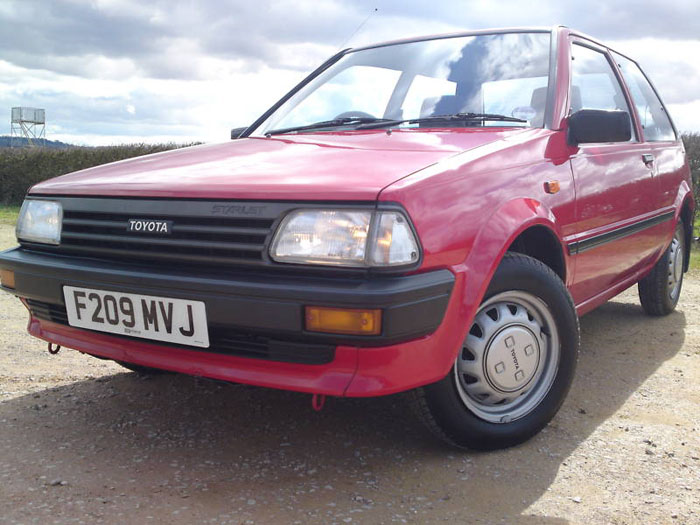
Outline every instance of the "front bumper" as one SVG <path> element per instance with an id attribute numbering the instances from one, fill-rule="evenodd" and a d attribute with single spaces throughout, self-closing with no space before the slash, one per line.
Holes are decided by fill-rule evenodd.
<path id="1" fill-rule="evenodd" d="M 442 326 L 456 279 L 452 271 L 440 270 L 405 276 L 378 276 L 369 278 L 281 275 L 243 271 L 204 275 L 90 259 L 46 254 L 17 248 L 0 253 L 0 268 L 15 271 L 15 289 L 4 289 L 22 298 L 33 314 L 29 326 L 30 333 L 45 340 L 101 357 L 221 379 L 272 387 L 337 395 L 379 395 L 407 389 L 439 379 L 445 372 L 444 363 L 432 355 L 438 339 L 445 344 Z M 263 339 L 271 350 L 266 353 L 236 352 L 242 343 L 203 350 L 73 328 L 64 323 L 61 317 L 47 316 L 45 312 L 63 308 L 63 285 L 204 301 L 206 305 L 210 334 L 228 330 L 221 341 L 231 341 L 230 330 L 260 349 Z M 303 312 L 306 305 L 358 308 L 380 308 L 383 312 L 382 334 L 375 336 L 341 336 L 306 332 L 303 328 Z"/>

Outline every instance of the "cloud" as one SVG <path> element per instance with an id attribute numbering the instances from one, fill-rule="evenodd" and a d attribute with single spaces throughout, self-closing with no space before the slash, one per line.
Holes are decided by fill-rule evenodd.
<path id="1" fill-rule="evenodd" d="M 700 114 L 700 4 L 695 0 L 676 0 L 672 5 L 648 0 L 592 1 L 576 4 L 554 0 L 444 0 L 439 2 L 384 0 L 210 0 L 206 1 L 142 0 L 5 0 L 0 3 L 0 108 L 15 105 L 35 105 L 46 108 L 49 134 L 89 143 L 109 143 L 120 137 L 184 140 L 225 140 L 230 128 L 250 123 L 285 92 L 341 46 L 355 46 L 411 36 L 487 27 L 568 24 L 606 41 L 640 61 L 655 82 L 681 129 L 700 129 L 700 120 L 687 117 Z"/>
<path id="2" fill-rule="evenodd" d="M 107 2 L 76 2 L 68 0 L 55 0 L 51 2 L 36 0 L 11 0 L 0 13 L 0 20 L 4 29 L 0 34 L 0 45 L 5 52 L 20 51 L 26 54 L 45 54 L 51 56 L 78 56 L 98 54 L 110 57 L 138 57 L 158 50 L 161 37 L 172 35 L 166 21 L 156 22 L 152 17 L 144 16 L 143 8 L 134 2 L 123 2 L 120 9 L 106 9 Z M 152 34 L 156 38 L 146 38 Z"/>
<path id="3" fill-rule="evenodd" d="M 378 24 L 387 17 L 446 23 L 462 29 L 478 29 L 499 27 L 567 25 L 602 39 L 632 39 L 650 37 L 669 39 L 696 39 L 700 33 L 700 3 L 695 0 L 675 0 L 671 4 L 653 0 L 589 0 L 585 2 L 564 2 L 557 0 L 530 0 L 526 2 L 519 0 L 452 0 L 436 2 L 427 2 L 423 0 L 403 0 L 399 2 L 380 2 L 369 0 L 357 0 L 353 3 L 359 11 L 367 13 L 374 7 L 379 7 L 381 15 L 375 18 Z"/>
<path id="4" fill-rule="evenodd" d="M 95 0 L 88 2 L 81 0 L 5 0 L 0 16 L 0 47 L 4 58 L 24 67 L 44 67 L 58 72 L 100 77 L 109 73 L 106 67 L 90 67 L 98 55 L 120 68 L 122 75 L 139 75 L 160 78 L 201 78 L 199 68 L 191 67 L 193 59 L 206 57 L 232 61 L 244 59 L 252 69 L 264 65 L 276 68 L 310 68 L 309 59 L 315 63 L 343 43 L 374 10 L 378 9 L 352 42 L 361 43 L 434 31 L 507 26 L 568 24 L 603 39 L 657 38 L 667 40 L 697 39 L 700 34 L 700 4 L 695 0 L 676 0 L 671 7 L 656 0 L 593 0 L 575 5 L 551 0 L 516 1 L 460 0 L 429 2 L 422 0 L 357 0 L 353 2 L 334 0 L 215 0 L 195 2 L 181 2 L 170 0 Z M 289 60 L 289 55 L 307 45 L 306 55 L 309 60 Z M 128 69 L 124 61 L 132 62 Z M 87 65 L 80 65 L 83 57 Z"/>
<path id="5" fill-rule="evenodd" d="M 161 0 L 142 2 L 122 0 L 88 2 L 68 0 L 53 0 L 49 3 L 36 0 L 10 0 L 11 9 L 0 9 L 0 46 L 2 58 L 23 67 L 48 69 L 60 73 L 98 78 L 139 75 L 154 78 L 202 78 L 199 59 L 246 60 L 246 69 L 258 69 L 264 65 L 275 67 L 307 70 L 333 50 L 344 33 L 338 31 L 345 21 L 354 22 L 358 15 L 340 3 L 297 0 L 250 2 L 176 2 Z M 331 20 L 332 24 L 318 23 L 323 19 Z M 96 63 L 97 57 L 102 57 L 102 64 Z M 296 59 L 289 60 L 292 53 Z"/>
<path id="6" fill-rule="evenodd" d="M 84 78 L 22 68 L 0 60 L 0 108 L 8 108 L 20 105 L 46 108 L 47 135 L 51 138 L 84 144 L 110 144 L 116 141 L 115 137 L 132 137 L 136 140 L 151 142 L 163 140 L 181 142 L 226 140 L 231 128 L 249 124 L 283 93 L 292 88 L 304 75 L 297 71 L 279 71 L 267 68 L 255 73 L 237 73 L 235 83 L 227 75 L 218 80 L 173 80 L 133 78 L 123 80 Z"/>

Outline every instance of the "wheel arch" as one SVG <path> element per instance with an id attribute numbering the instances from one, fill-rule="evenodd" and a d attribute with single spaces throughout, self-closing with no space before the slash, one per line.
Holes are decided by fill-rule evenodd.
<path id="1" fill-rule="evenodd" d="M 693 240 L 693 230 L 694 216 L 695 212 L 691 197 L 688 197 L 684 203 L 680 213 L 680 217 L 683 221 L 685 232 L 685 244 L 687 248 L 684 254 L 684 271 L 686 272 L 689 270 L 691 249 Z"/>
<path id="2" fill-rule="evenodd" d="M 684 182 L 680 189 L 677 203 L 680 202 L 680 206 L 678 206 L 678 213 L 677 220 L 682 220 L 684 225 L 685 232 L 685 244 L 687 248 L 684 254 L 684 271 L 687 272 L 689 270 L 690 256 L 693 238 L 693 227 L 696 210 L 693 193 L 692 189 Z"/>
<path id="3" fill-rule="evenodd" d="M 522 253 L 541 261 L 552 269 L 566 284 L 572 273 L 570 265 L 571 261 L 564 248 L 561 231 L 561 227 L 552 211 L 544 204 L 533 199 L 520 198 L 506 202 L 496 209 L 485 222 L 472 244 L 464 264 L 467 277 L 465 281 L 464 309 L 470 321 L 477 310 L 498 267 L 508 251 Z M 555 252 L 546 256 L 536 251 L 538 247 L 547 250 L 551 249 Z"/>
<path id="4" fill-rule="evenodd" d="M 530 256 L 542 262 L 556 273 L 565 284 L 567 279 L 567 271 L 563 247 L 554 231 L 549 227 L 543 224 L 533 224 L 519 234 L 511 243 L 506 252 L 515 252 Z"/>

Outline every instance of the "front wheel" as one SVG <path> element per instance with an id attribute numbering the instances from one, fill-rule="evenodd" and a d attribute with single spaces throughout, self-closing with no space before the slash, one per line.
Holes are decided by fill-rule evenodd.
<path id="1" fill-rule="evenodd" d="M 429 428 L 439 437 L 455 446 L 481 450 L 499 449 L 522 443 L 540 431 L 555 415 L 567 394 L 573 380 L 579 347 L 579 325 L 573 302 L 563 282 L 552 270 L 538 260 L 519 254 L 507 254 L 497 270 L 449 374 L 439 382 L 412 392 L 413 405 Z"/>

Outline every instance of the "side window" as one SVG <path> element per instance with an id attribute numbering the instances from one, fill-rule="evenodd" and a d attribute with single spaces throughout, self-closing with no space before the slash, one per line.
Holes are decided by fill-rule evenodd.
<path id="1" fill-rule="evenodd" d="M 623 77 L 629 89 L 633 101 L 636 107 L 644 133 L 645 141 L 676 141 L 676 135 L 670 120 L 660 100 L 639 67 L 633 62 L 619 55 L 614 54 L 615 59 L 620 67 Z"/>
<path id="2" fill-rule="evenodd" d="M 582 45 L 572 44 L 572 69 L 570 99 L 570 109 L 572 113 L 581 109 L 620 110 L 631 113 L 620 84 L 611 65 L 604 54 Z"/>

